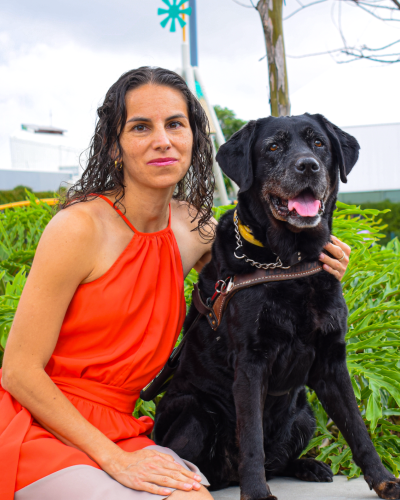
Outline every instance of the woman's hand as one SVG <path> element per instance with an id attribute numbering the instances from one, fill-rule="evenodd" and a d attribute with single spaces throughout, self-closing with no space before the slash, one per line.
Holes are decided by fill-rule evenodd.
<path id="1" fill-rule="evenodd" d="M 351 250 L 349 246 L 341 241 L 335 236 L 331 235 L 333 243 L 329 243 L 324 247 L 329 253 L 335 257 L 335 260 L 322 252 L 319 258 L 322 261 L 324 270 L 325 270 L 333 275 L 341 282 L 347 268 L 349 262 L 349 258 Z"/>
<path id="2" fill-rule="evenodd" d="M 122 450 L 114 459 L 110 465 L 106 466 L 102 463 L 102 468 L 111 476 L 121 484 L 132 489 L 167 496 L 173 492 L 167 488 L 173 488 L 184 491 L 199 490 L 201 487 L 200 483 L 201 477 L 186 469 L 176 462 L 172 456 L 152 450 L 145 449 L 130 453 Z"/>

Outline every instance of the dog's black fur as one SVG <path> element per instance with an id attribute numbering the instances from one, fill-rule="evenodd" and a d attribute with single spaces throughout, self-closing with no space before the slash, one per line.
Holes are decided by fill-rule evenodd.
<path id="1" fill-rule="evenodd" d="M 383 498 L 400 498 L 400 482 L 384 468 L 372 444 L 356 403 L 346 364 L 345 340 L 347 311 L 339 280 L 323 271 L 309 277 L 260 285 L 241 291 L 230 301 L 220 327 L 214 333 L 203 316 L 191 332 L 183 350 L 179 367 L 166 394 L 157 408 L 155 434 L 156 443 L 171 448 L 183 458 L 195 463 L 209 480 L 213 490 L 240 483 L 242 500 L 273 498 L 266 482 L 272 476 L 293 476 L 306 481 L 332 481 L 332 472 L 327 465 L 312 459 L 297 459 L 315 432 L 315 419 L 306 398 L 305 385 L 315 390 L 319 399 L 351 447 L 355 462 L 360 466 L 369 485 Z M 294 252 L 306 254 L 306 261 L 315 261 L 330 238 L 333 212 L 337 197 L 339 177 L 344 181 L 358 159 L 359 145 L 355 139 L 332 124 L 322 116 L 305 114 L 301 116 L 262 119 L 250 122 L 220 148 L 217 159 L 223 171 L 240 186 L 237 210 L 242 223 L 249 226 L 264 248 L 245 242 L 239 251 L 260 263 L 275 262 L 277 254 L 286 266 Z M 220 219 L 211 259 L 200 275 L 199 286 L 204 298 L 212 296 L 216 281 L 230 276 L 254 272 L 255 268 L 234 256 L 236 244 L 232 210 Z M 325 212 L 314 217 L 302 217 L 286 210 L 282 199 L 291 199 L 304 190 L 310 190 L 316 199 L 324 200 Z M 198 313 L 192 305 L 185 323 L 186 330 Z M 291 391 L 284 395 L 272 396 L 269 392 Z"/>

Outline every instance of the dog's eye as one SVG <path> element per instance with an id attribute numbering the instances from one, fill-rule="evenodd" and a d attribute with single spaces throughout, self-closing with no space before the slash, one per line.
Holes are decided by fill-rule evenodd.
<path id="1" fill-rule="evenodd" d="M 314 144 L 318 147 L 322 147 L 323 144 L 322 143 L 319 139 L 316 139 L 314 142 Z"/>
<path id="2" fill-rule="evenodd" d="M 272 144 L 270 147 L 270 151 L 276 151 L 278 149 L 278 145 L 276 144 Z"/>

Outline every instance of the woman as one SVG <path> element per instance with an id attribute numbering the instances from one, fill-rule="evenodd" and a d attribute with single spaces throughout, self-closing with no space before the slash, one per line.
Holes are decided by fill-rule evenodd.
<path id="1" fill-rule="evenodd" d="M 134 499 L 134 495 L 164 497 L 206 500 L 212 498 L 204 487 L 208 483 L 194 465 L 185 463 L 171 451 L 157 446 L 148 438 L 153 424 L 149 418 L 135 419 L 132 414 L 139 392 L 156 374 L 166 362 L 181 329 L 185 314 L 183 279 L 193 267 L 199 271 L 209 259 L 214 225 L 211 215 L 213 182 L 212 171 L 212 150 L 205 113 L 180 76 L 165 69 L 144 67 L 125 74 L 111 87 L 98 111 L 99 118 L 92 144 L 88 166 L 74 192 L 68 194 L 66 202 L 44 231 L 16 315 L 5 352 L 0 393 L 0 489 L 3 500 L 15 500 L 80 499 L 91 500 L 103 498 Z M 332 255 L 346 257 L 340 261 L 325 256 L 325 269 L 341 279 L 348 263 L 349 247 L 338 241 L 327 246 Z"/>

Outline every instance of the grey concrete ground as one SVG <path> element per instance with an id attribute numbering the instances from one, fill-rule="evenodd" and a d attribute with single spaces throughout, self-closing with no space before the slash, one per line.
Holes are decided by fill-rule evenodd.
<path id="1" fill-rule="evenodd" d="M 317 483 L 305 482 L 289 478 L 280 478 L 274 479 L 268 482 L 272 493 L 280 500 L 370 500 L 379 498 L 374 491 L 370 491 L 368 486 L 362 477 L 348 481 L 345 476 L 335 476 L 332 483 Z M 239 500 L 240 496 L 240 492 L 238 487 L 233 487 L 211 493 L 215 500 Z"/>

